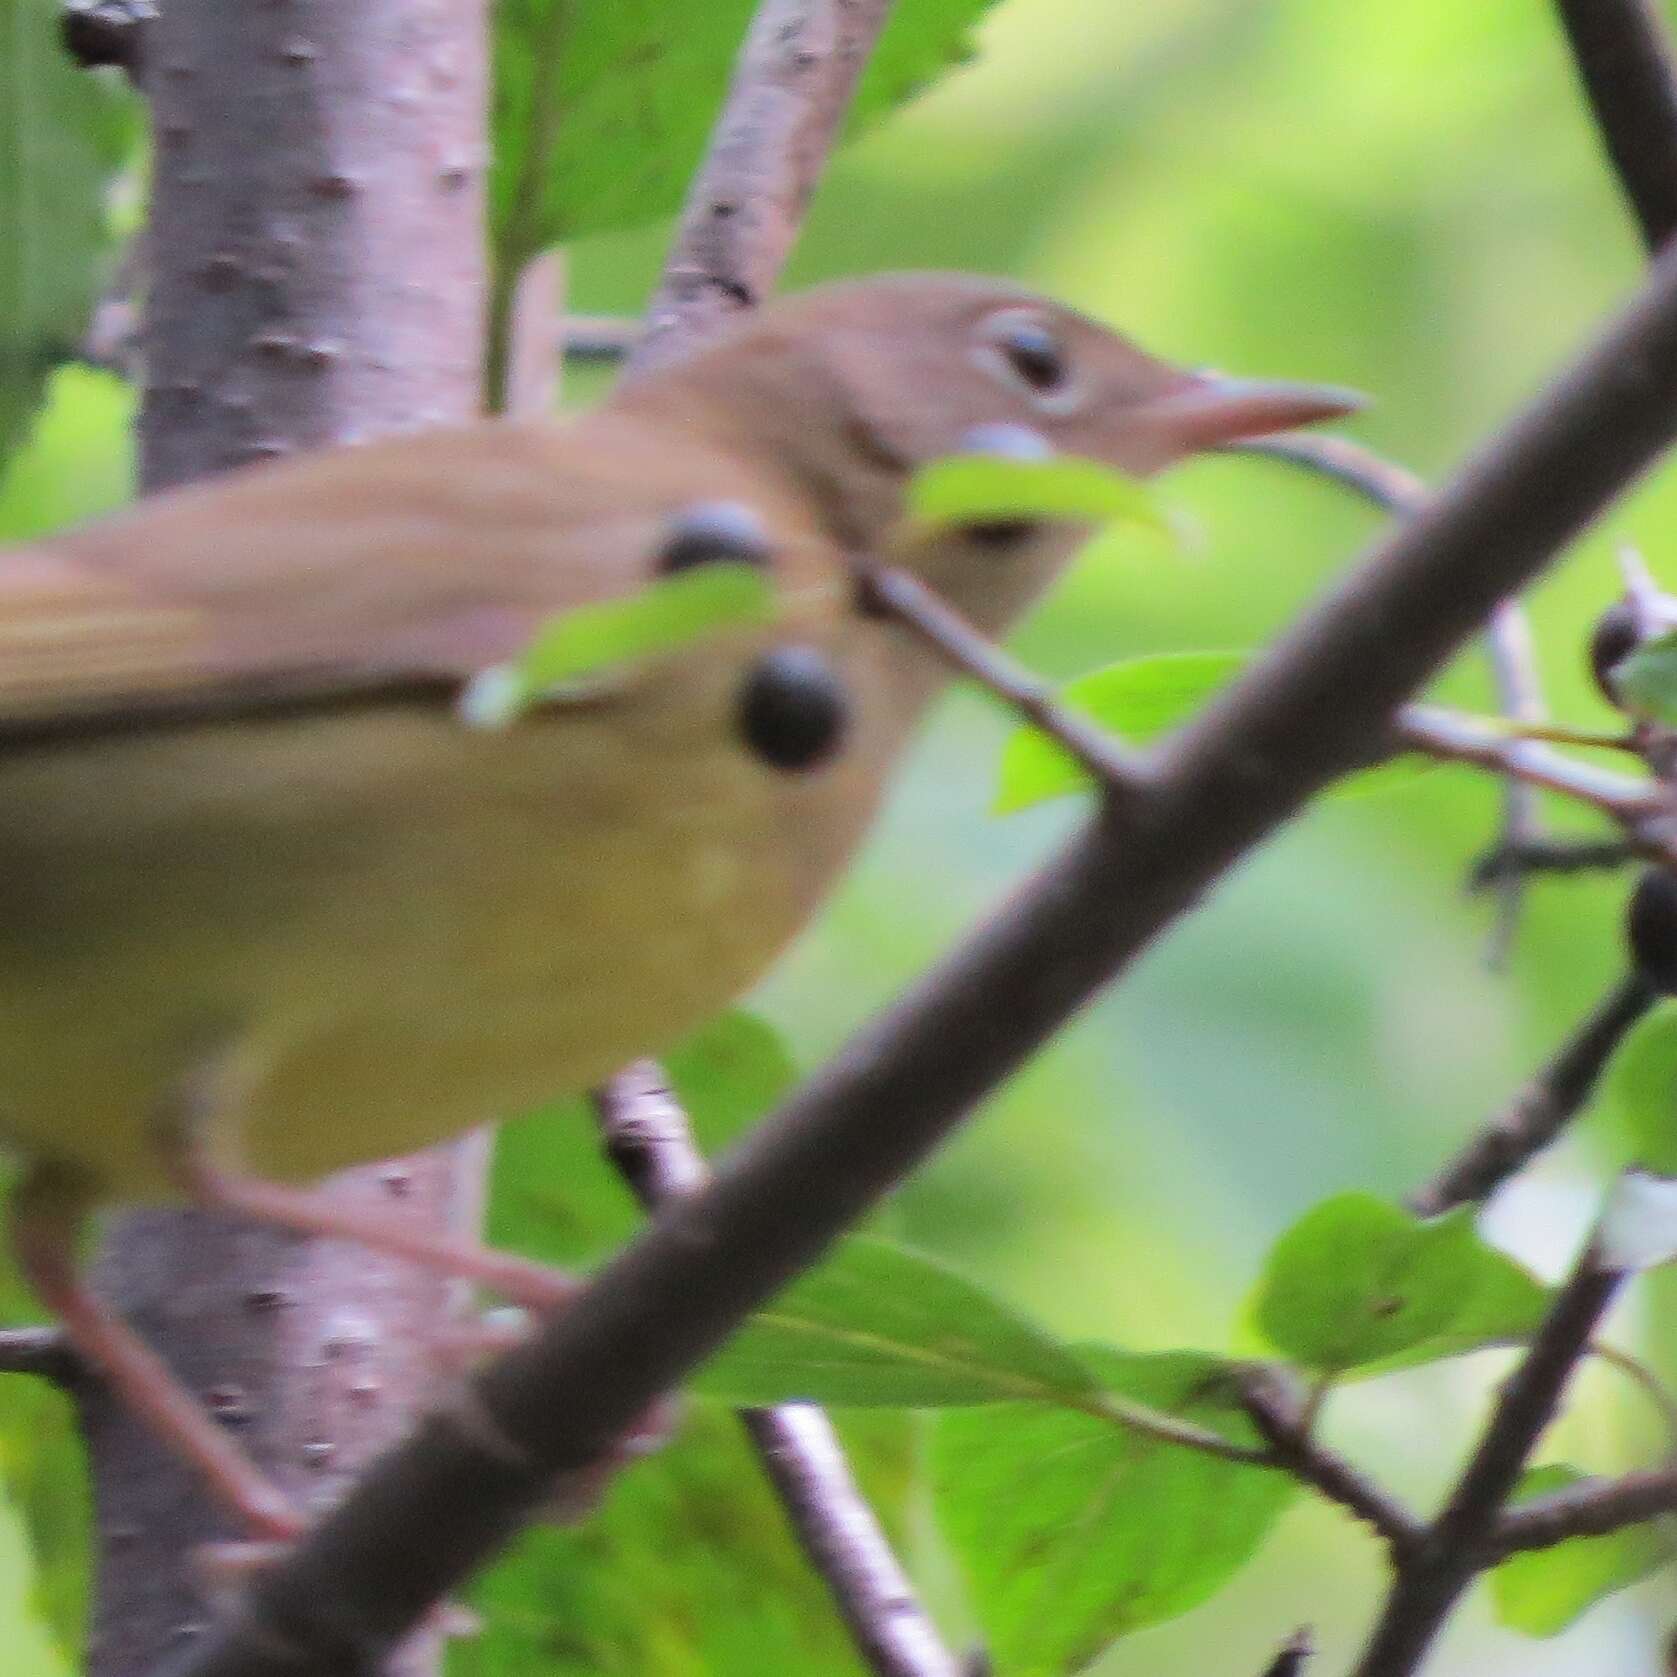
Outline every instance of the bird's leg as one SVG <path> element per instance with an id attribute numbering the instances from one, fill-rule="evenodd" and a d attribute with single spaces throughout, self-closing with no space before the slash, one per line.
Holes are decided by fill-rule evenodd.
<path id="1" fill-rule="evenodd" d="M 74 1346 L 163 1441 L 202 1473 L 216 1497 L 261 1541 L 290 1543 L 305 1527 L 300 1514 L 219 1427 L 151 1349 L 81 1281 L 76 1261 L 76 1238 L 88 1212 L 87 1196 L 59 1172 L 37 1167 L 16 1187 L 11 1208 L 11 1239 L 20 1270 L 41 1301 L 58 1317 Z"/>
<path id="2" fill-rule="evenodd" d="M 437 1234 L 367 1210 L 336 1203 L 324 1193 L 274 1182 L 223 1166 L 212 1157 L 205 1101 L 188 1095 L 160 1127 L 160 1143 L 172 1178 L 189 1199 L 203 1208 L 242 1215 L 308 1235 L 341 1238 L 406 1259 L 428 1269 L 482 1287 L 523 1308 L 545 1314 L 571 1301 L 581 1284 L 565 1271 L 494 1250 L 479 1242 Z"/>

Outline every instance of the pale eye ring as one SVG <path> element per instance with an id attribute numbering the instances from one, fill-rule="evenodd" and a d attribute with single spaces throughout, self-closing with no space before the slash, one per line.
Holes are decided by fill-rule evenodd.
<path id="1" fill-rule="evenodd" d="M 1065 413 L 1076 407 L 1082 397 L 1063 338 L 1035 309 L 1008 309 L 990 316 L 983 324 L 977 360 L 1008 386 L 1024 392 L 1035 406 L 1047 413 Z"/>

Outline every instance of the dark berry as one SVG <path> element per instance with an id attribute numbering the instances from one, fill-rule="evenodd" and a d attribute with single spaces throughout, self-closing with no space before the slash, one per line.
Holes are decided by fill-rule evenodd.
<path id="1" fill-rule="evenodd" d="M 1591 635 L 1589 652 L 1590 662 L 1598 687 L 1609 702 L 1616 705 L 1620 702 L 1611 673 L 1614 667 L 1625 659 L 1640 643 L 1636 614 L 1629 600 L 1620 600 L 1607 608 L 1598 618 Z"/>
<path id="2" fill-rule="evenodd" d="M 1664 868 L 1649 868 L 1643 872 L 1630 901 L 1627 917 L 1627 933 L 1634 965 L 1639 976 L 1653 989 L 1664 995 L 1677 995 L 1677 878 Z"/>
<path id="3" fill-rule="evenodd" d="M 788 771 L 809 770 L 827 759 L 839 748 L 849 721 L 849 701 L 842 683 L 824 654 L 806 645 L 787 645 L 766 652 L 749 671 L 740 691 L 737 716 L 741 736 L 754 753 L 772 767 Z"/>
<path id="4" fill-rule="evenodd" d="M 670 522 L 656 556 L 656 570 L 665 576 L 708 563 L 727 562 L 766 566 L 772 557 L 772 545 L 761 521 L 752 509 L 739 502 L 720 501 L 683 508 Z"/>

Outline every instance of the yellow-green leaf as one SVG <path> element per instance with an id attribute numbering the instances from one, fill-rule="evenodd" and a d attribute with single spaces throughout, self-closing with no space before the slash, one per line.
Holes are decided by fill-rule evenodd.
<path id="1" fill-rule="evenodd" d="M 1149 487 L 1102 462 L 1071 456 L 1053 456 L 1037 461 L 988 454 L 954 455 L 929 463 L 913 475 L 904 498 L 909 517 L 924 525 L 944 526 L 1025 520 L 1050 520 L 1101 525 L 1123 519 L 1165 533 L 1169 528 Z"/>
<path id="2" fill-rule="evenodd" d="M 573 683 L 619 666 L 671 651 L 726 628 L 769 620 L 773 607 L 773 587 L 758 567 L 741 563 L 711 563 L 674 574 L 627 598 L 589 603 L 550 619 L 516 659 L 482 672 L 468 687 L 460 705 L 465 719 L 480 726 L 500 726 Z"/>

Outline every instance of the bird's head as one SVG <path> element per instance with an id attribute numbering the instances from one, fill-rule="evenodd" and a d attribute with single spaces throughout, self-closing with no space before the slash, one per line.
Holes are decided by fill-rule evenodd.
<path id="1" fill-rule="evenodd" d="M 903 274 L 832 284 L 773 302 L 733 324 L 684 364 L 643 382 L 647 391 L 664 380 L 685 389 L 722 428 L 745 434 L 815 497 L 835 538 L 858 556 L 879 558 L 901 513 L 904 483 L 917 468 L 940 457 L 973 450 L 1086 456 L 1145 478 L 1201 450 L 1349 413 L 1361 402 L 1344 391 L 1316 385 L 1236 379 L 1172 367 L 1096 320 L 1007 282 L 960 275 Z M 1022 525 L 983 527 L 932 545 L 908 562 L 981 628 L 999 633 L 1053 581 L 1082 531 Z"/>

